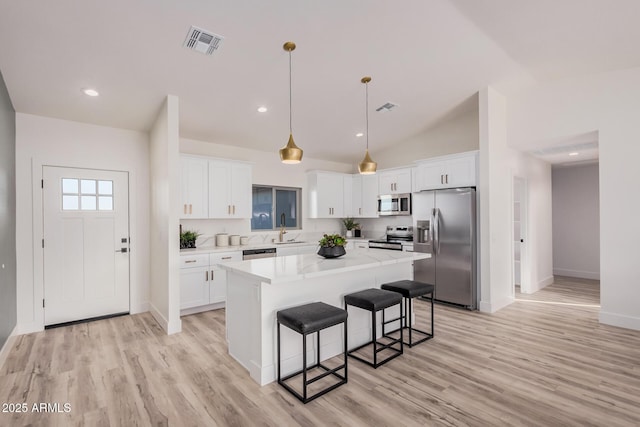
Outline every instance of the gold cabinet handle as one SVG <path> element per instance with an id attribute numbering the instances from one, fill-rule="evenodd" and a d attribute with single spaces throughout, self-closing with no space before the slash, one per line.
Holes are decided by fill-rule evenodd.
<path id="1" fill-rule="evenodd" d="M 183 209 L 183 213 L 186 214 L 187 214 L 187 204 L 184 204 Z"/>
<path id="2" fill-rule="evenodd" d="M 227 257 L 223 257 L 220 259 L 225 260 L 233 258 L 230 256 L 225 256 Z"/>
<path id="3" fill-rule="evenodd" d="M 196 260 L 189 260 L 185 261 L 185 263 L 194 263 L 198 261 Z"/>
<path id="4" fill-rule="evenodd" d="M 192 214 L 192 204 L 189 204 L 189 214 Z"/>
<path id="5" fill-rule="evenodd" d="M 214 272 L 215 271 L 211 270 L 211 276 L 210 274 L 211 281 L 214 281 Z"/>
<path id="6" fill-rule="evenodd" d="M 209 281 L 209 271 L 205 271 L 205 281 Z"/>

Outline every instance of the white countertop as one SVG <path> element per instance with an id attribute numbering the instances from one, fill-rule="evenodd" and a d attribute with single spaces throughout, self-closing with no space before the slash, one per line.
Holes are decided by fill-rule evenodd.
<path id="1" fill-rule="evenodd" d="M 316 254 L 308 254 L 230 262 L 219 265 L 223 269 L 247 276 L 258 278 L 261 282 L 273 284 L 286 282 L 363 269 L 375 266 L 387 265 L 429 258 L 432 255 L 423 253 L 373 249 L 360 249 L 347 252 L 344 256 L 332 259 L 326 259 Z"/>
<path id="2" fill-rule="evenodd" d="M 241 251 L 246 250 L 268 248 L 282 248 L 293 247 L 314 246 L 318 246 L 318 241 L 301 241 L 299 242 L 290 242 L 282 243 L 278 242 L 260 243 L 251 243 L 246 245 L 224 246 L 204 246 L 193 249 L 180 249 L 180 255 L 205 254 L 212 253 Z M 369 239 L 357 238 L 350 238 L 346 240 L 356 242 L 363 241 L 368 242 Z"/>

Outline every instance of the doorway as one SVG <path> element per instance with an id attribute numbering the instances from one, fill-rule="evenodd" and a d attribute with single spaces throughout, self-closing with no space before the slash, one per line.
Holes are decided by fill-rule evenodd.
<path id="1" fill-rule="evenodd" d="M 43 221 L 44 325 L 48 326 L 81 320 L 129 312 L 130 283 L 129 278 L 129 197 L 127 172 L 43 166 L 42 196 L 43 200 Z"/>
<path id="2" fill-rule="evenodd" d="M 524 177 L 514 176 L 512 182 L 512 296 L 522 292 L 529 293 L 527 268 L 528 264 L 526 245 L 527 215 L 527 182 Z"/>

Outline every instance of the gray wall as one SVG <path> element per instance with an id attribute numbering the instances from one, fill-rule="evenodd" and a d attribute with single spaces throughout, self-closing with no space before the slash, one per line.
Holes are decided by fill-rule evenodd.
<path id="1" fill-rule="evenodd" d="M 2 348 L 16 325 L 16 312 L 17 308 L 16 291 L 16 212 L 15 181 L 15 143 L 16 139 L 15 114 L 3 77 L 0 71 L 0 348 Z"/>
<path id="2" fill-rule="evenodd" d="M 600 279 L 600 260 L 599 205 L 599 164 L 594 164 L 576 166 L 554 167 L 552 171 L 553 241 L 553 267 L 554 275 L 559 275 L 592 279 Z"/>

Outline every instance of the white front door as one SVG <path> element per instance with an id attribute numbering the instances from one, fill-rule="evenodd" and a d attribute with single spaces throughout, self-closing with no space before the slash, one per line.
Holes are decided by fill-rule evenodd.
<path id="1" fill-rule="evenodd" d="M 44 290 L 44 325 L 50 325 L 114 314 L 129 312 L 129 242 L 128 173 L 123 172 L 43 166 Z"/>

